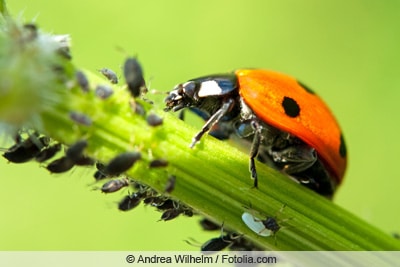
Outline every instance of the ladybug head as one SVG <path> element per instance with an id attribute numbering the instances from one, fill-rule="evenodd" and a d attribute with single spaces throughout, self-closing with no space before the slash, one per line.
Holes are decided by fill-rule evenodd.
<path id="1" fill-rule="evenodd" d="M 233 74 L 219 74 L 215 75 L 211 75 L 190 80 L 184 83 L 179 84 L 171 91 L 170 91 L 165 99 L 166 106 L 165 111 L 177 111 L 186 107 L 190 107 L 195 108 L 211 115 L 219 110 L 227 99 L 235 99 L 239 96 L 238 91 L 237 77 Z"/>
<path id="2" fill-rule="evenodd" d="M 173 90 L 169 92 L 167 97 L 164 100 L 167 107 L 164 109 L 167 111 L 171 110 L 175 112 L 183 108 L 188 107 L 195 105 L 196 101 L 198 101 L 198 97 L 196 93 L 197 89 L 196 88 L 196 83 L 192 81 L 189 81 L 182 84 L 178 84 Z"/>

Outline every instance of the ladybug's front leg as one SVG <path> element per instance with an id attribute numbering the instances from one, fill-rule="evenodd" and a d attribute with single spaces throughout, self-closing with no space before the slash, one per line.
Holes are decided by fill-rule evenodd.
<path id="1" fill-rule="evenodd" d="M 202 128 L 200 132 L 199 132 L 193 137 L 192 142 L 189 147 L 193 149 L 194 146 L 201 138 L 206 132 L 210 130 L 210 129 L 214 124 L 218 123 L 218 121 L 230 111 L 234 104 L 234 100 L 231 98 L 229 98 L 222 104 L 221 108 L 216 111 L 208 120 Z"/>

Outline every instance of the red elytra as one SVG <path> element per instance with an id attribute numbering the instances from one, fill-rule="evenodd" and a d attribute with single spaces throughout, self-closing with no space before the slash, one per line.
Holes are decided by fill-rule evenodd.
<path id="1" fill-rule="evenodd" d="M 256 115 L 265 122 L 279 129 L 287 132 L 299 138 L 317 151 L 323 161 L 331 171 L 338 184 L 342 181 L 346 167 L 347 161 L 346 149 L 340 128 L 334 116 L 324 101 L 308 89 L 298 83 L 296 79 L 284 74 L 267 70 L 253 69 L 240 69 L 235 71 L 239 85 L 239 94 Z M 296 101 L 299 108 L 299 112 L 297 116 L 288 116 L 282 104 L 286 96 Z"/>

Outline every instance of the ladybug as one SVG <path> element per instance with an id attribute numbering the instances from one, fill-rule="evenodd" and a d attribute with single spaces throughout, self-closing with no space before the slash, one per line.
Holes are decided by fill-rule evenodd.
<path id="1" fill-rule="evenodd" d="M 206 121 L 203 127 L 192 139 L 191 148 L 208 132 L 220 139 L 227 139 L 230 135 L 235 134 L 247 142 L 250 148 L 250 160 L 249 167 L 251 176 L 254 180 L 254 187 L 258 186 L 255 159 L 279 170 L 293 178 L 299 183 L 327 197 L 331 197 L 343 178 L 346 169 L 347 157 L 346 145 L 338 123 L 328 107 L 311 89 L 291 76 L 268 70 L 256 69 L 238 69 L 232 73 L 204 76 L 177 85 L 168 95 L 165 99 L 166 106 L 165 111 L 177 111 L 188 107 Z"/>

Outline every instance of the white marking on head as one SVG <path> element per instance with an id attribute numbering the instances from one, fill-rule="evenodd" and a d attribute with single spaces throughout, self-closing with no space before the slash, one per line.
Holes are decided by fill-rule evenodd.
<path id="1" fill-rule="evenodd" d="M 212 96 L 221 95 L 222 91 L 222 89 L 218 84 L 216 81 L 212 80 L 208 81 L 205 81 L 201 83 L 198 93 L 198 96 L 201 97 Z"/>

